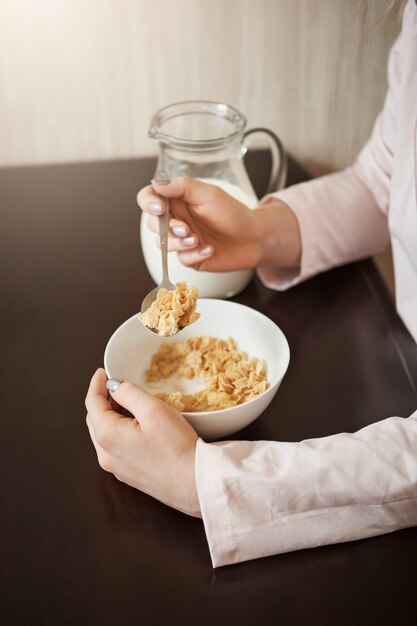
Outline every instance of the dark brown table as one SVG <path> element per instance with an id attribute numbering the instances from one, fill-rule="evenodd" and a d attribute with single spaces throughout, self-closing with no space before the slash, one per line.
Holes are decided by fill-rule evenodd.
<path id="1" fill-rule="evenodd" d="M 102 364 L 105 343 L 116 327 L 135 312 L 152 283 L 142 261 L 139 245 L 139 213 L 135 206 L 135 193 L 153 174 L 153 161 L 129 161 L 0 170 L 1 259 L 1 413 L 0 426 L 1 448 L 0 623 L 5 626 L 24 625 L 79 626 L 192 624 L 197 625 L 393 625 L 417 623 L 417 528 L 372 539 L 275 556 L 212 571 L 202 523 L 170 509 L 123 484 L 99 468 L 85 423 L 84 395 L 92 372 Z M 254 425 L 237 434 L 236 438 L 294 440 L 325 435 L 344 430 L 351 431 L 393 414 L 408 416 L 417 406 L 417 349 L 396 314 L 392 302 L 372 262 L 368 260 L 328 272 L 283 294 L 268 290 L 256 280 L 236 300 L 262 311 L 283 328 L 293 353 L 289 371 L 273 403 Z"/>

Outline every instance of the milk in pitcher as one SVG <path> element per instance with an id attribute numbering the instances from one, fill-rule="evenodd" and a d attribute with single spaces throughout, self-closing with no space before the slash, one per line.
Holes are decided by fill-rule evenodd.
<path id="1" fill-rule="evenodd" d="M 216 185 L 250 208 L 254 208 L 259 204 L 245 166 L 244 157 L 253 138 L 260 135 L 266 140 L 271 152 L 271 176 L 266 193 L 277 190 L 285 179 L 286 157 L 281 141 L 272 131 L 261 127 L 245 131 L 246 117 L 234 107 L 222 102 L 197 100 L 173 103 L 157 111 L 151 121 L 148 136 L 158 142 L 159 150 L 156 169 L 162 169 L 171 179 L 187 176 Z M 171 282 L 187 281 L 188 286 L 197 286 L 201 297 L 226 298 L 237 294 L 247 286 L 253 274 L 252 270 L 225 272 L 209 272 L 199 271 L 181 264 L 175 251 L 167 254 Z M 160 283 L 162 273 L 160 252 L 155 243 L 155 236 L 146 226 L 147 217 L 143 215 L 141 221 L 141 241 L 145 263 L 155 283 Z"/>

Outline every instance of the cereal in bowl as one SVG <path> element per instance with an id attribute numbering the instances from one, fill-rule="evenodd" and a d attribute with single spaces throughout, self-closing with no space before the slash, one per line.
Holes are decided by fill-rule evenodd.
<path id="1" fill-rule="evenodd" d="M 156 300 L 152 304 L 145 312 L 139 314 L 139 318 L 145 326 L 157 332 L 157 334 L 164 336 L 170 336 L 176 334 L 183 328 L 193 323 L 199 319 L 200 315 L 196 310 L 196 306 L 198 295 L 198 289 L 195 287 L 188 288 L 185 282 L 177 282 L 174 290 L 169 290 L 165 288 L 159 289 Z"/>
<path id="2" fill-rule="evenodd" d="M 173 407 L 183 412 L 215 411 L 239 405 L 259 395 L 268 389 L 267 368 L 265 360 L 250 356 L 245 352 L 239 350 L 236 341 L 231 338 L 224 340 L 206 336 L 187 338 L 186 342 L 164 343 L 152 357 L 150 367 L 145 373 L 145 379 L 147 383 L 157 382 L 169 378 L 174 375 L 187 379 L 203 378 L 208 385 L 203 389 L 191 394 L 175 391 L 168 393 L 158 393 L 157 396 Z"/>

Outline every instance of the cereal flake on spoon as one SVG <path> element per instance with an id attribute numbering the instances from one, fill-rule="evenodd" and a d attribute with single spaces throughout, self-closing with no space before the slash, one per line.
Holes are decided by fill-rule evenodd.
<path id="1" fill-rule="evenodd" d="M 174 290 L 169 290 L 165 288 L 159 288 L 156 299 L 147 310 L 139 314 L 140 321 L 147 327 L 162 336 L 171 336 L 176 334 L 182 329 L 198 320 L 200 316 L 196 309 L 198 294 L 198 289 L 195 287 L 188 288 L 186 282 L 177 282 Z"/>

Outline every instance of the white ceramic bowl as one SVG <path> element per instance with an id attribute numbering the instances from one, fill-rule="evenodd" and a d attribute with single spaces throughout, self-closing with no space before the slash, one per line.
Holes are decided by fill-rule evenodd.
<path id="1" fill-rule="evenodd" d="M 104 364 L 108 377 L 115 377 L 133 382 L 152 392 L 151 388 L 143 381 L 143 373 L 149 366 L 151 357 L 163 341 L 183 341 L 188 337 L 206 335 L 222 339 L 233 338 L 238 342 L 238 348 L 252 356 L 265 359 L 267 363 L 270 387 L 259 396 L 241 405 L 212 412 L 182 413 L 201 437 L 211 439 L 223 437 L 242 429 L 259 417 L 272 400 L 288 368 L 290 352 L 287 340 L 277 325 L 264 315 L 249 307 L 229 301 L 212 299 L 198 299 L 197 311 L 202 315 L 199 320 L 173 337 L 160 337 L 144 327 L 135 315 L 123 323 L 112 335 L 105 349 Z M 195 391 L 190 386 L 190 381 L 185 381 L 183 391 L 188 392 Z M 163 391 L 173 391 L 173 388 L 165 387 Z"/>

